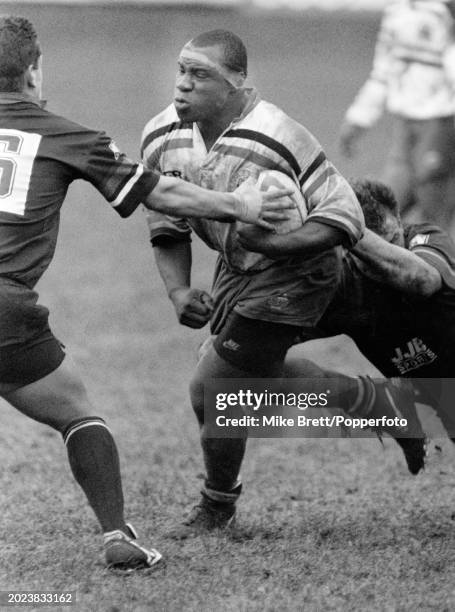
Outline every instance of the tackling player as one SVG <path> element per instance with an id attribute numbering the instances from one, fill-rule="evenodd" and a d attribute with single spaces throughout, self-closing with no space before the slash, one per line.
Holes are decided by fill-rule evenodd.
<path id="1" fill-rule="evenodd" d="M 340 284 L 334 299 L 322 317 L 318 328 L 319 336 L 345 334 L 354 340 L 363 355 L 386 377 L 410 377 L 420 394 L 420 400 L 434 407 L 451 437 L 455 436 L 455 420 L 452 414 L 453 380 L 455 376 L 455 361 L 453 357 L 455 289 L 455 246 L 447 234 L 436 226 L 429 224 L 410 225 L 403 231 L 396 201 L 390 189 L 383 184 L 369 181 L 358 181 L 352 185 L 364 212 L 367 228 L 364 236 L 350 252 L 345 254 Z M 365 367 L 344 337 L 310 341 L 294 346 L 286 356 L 286 374 L 291 377 L 322 377 L 334 375 L 327 370 L 355 374 L 356 368 Z M 397 438 L 407 457 L 409 470 L 416 474 L 424 465 L 423 439 L 414 441 Z M 249 242 L 250 249 L 258 246 Z M 265 251 L 271 255 L 270 247 Z"/>
<path id="2" fill-rule="evenodd" d="M 342 149 L 346 155 L 352 156 L 358 138 L 377 121 L 386 109 L 394 118 L 392 141 L 382 179 L 394 192 L 407 222 L 416 223 L 428 221 L 450 228 L 454 213 L 453 194 L 449 192 L 450 182 L 454 178 L 455 156 L 455 101 L 453 90 L 455 79 L 454 64 L 455 54 L 454 23 L 455 3 L 451 0 L 391 0 L 385 9 L 376 47 L 372 72 L 347 112 L 340 136 Z"/>
<path id="3" fill-rule="evenodd" d="M 322 330 L 330 335 L 345 333 L 353 339 L 364 356 L 387 377 L 397 376 L 411 378 L 418 391 L 421 401 L 428 403 L 436 410 L 450 437 L 455 439 L 455 419 L 452 408 L 455 372 L 453 349 L 455 341 L 454 313 L 455 305 L 455 245 L 445 231 L 431 224 L 408 225 L 403 229 L 398 212 L 398 206 L 391 190 L 379 183 L 361 181 L 352 184 L 364 212 L 368 229 L 364 237 L 346 257 L 343 269 L 342 282 L 335 298 L 321 321 Z M 295 348 L 288 357 L 294 361 L 299 351 Z"/>
<path id="4" fill-rule="evenodd" d="M 24 414 L 61 432 L 67 449 L 70 466 L 96 515 L 104 533 L 106 561 L 108 565 L 125 571 L 154 565 L 162 557 L 155 549 L 147 550 L 136 543 L 134 530 L 124 521 L 123 497 L 117 450 L 111 434 L 103 419 L 96 416 L 83 384 L 48 324 L 48 310 L 37 303 L 38 297 L 34 287 L 53 257 L 58 231 L 60 209 L 70 183 L 77 179 L 86 179 L 104 196 L 122 217 L 129 216 L 142 201 L 147 207 L 175 214 L 202 215 L 227 221 L 239 219 L 271 227 L 265 219 L 283 218 L 285 203 L 274 203 L 248 183 L 234 194 L 210 192 L 174 178 L 162 177 L 129 160 L 104 133 L 88 129 L 46 111 L 41 100 L 42 80 L 41 50 L 34 27 L 28 20 L 20 17 L 0 17 L 0 395 Z"/>
<path id="5" fill-rule="evenodd" d="M 307 220 L 299 231 L 300 257 L 292 257 L 285 248 L 275 260 L 244 249 L 237 238 L 241 228 L 238 224 L 224 225 L 214 222 L 177 219 L 149 213 L 150 234 L 160 272 L 181 323 L 194 328 L 202 327 L 210 318 L 215 341 L 207 346 L 191 383 L 191 401 L 201 429 L 201 441 L 207 474 L 200 502 L 189 515 L 182 528 L 172 534 L 180 538 L 201 530 L 226 527 L 233 519 L 241 487 L 238 477 L 247 439 L 210 439 L 204 424 L 204 385 L 212 379 L 223 378 L 281 377 L 285 353 L 294 342 L 301 327 L 314 328 L 332 297 L 338 280 L 339 260 L 338 245 L 353 246 L 363 233 L 363 220 L 358 203 L 351 189 L 326 157 L 319 144 L 308 131 L 273 105 L 261 100 L 257 92 L 244 86 L 247 73 L 247 53 L 242 41 L 231 32 L 216 30 L 199 35 L 184 46 L 179 55 L 174 102 L 146 125 L 141 148 L 145 165 L 162 173 L 182 177 L 191 182 L 220 189 L 232 188 L 247 177 L 255 178 L 265 169 L 280 170 L 299 183 L 309 209 Z M 190 285 L 191 257 L 190 236 L 191 228 L 219 255 L 213 285 L 213 296 Z M 353 412 L 361 416 L 377 409 L 387 396 L 368 379 L 346 379 L 346 400 Z"/>

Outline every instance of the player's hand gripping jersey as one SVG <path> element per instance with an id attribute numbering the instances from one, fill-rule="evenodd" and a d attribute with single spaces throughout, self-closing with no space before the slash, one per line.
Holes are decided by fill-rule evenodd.
<path id="1" fill-rule="evenodd" d="M 392 113 L 406 118 L 420 120 L 452 116 L 455 112 L 454 84 L 455 80 L 455 62 L 454 21 L 447 5 L 443 0 L 392 0 L 385 10 L 376 46 L 373 68 L 369 78 L 360 91 L 346 115 L 347 122 L 367 128 L 372 126 L 386 109 Z"/>
<path id="2" fill-rule="evenodd" d="M 181 123 L 172 104 L 149 122 L 143 132 L 142 149 L 144 165 L 160 173 L 176 176 L 209 189 L 231 191 L 249 177 L 256 179 L 265 168 L 283 172 L 300 184 L 309 212 L 307 219 L 331 225 L 344 231 L 348 242 L 353 245 L 361 237 L 363 229 L 363 215 L 351 188 L 326 157 L 316 139 L 304 128 L 275 106 L 260 99 L 255 91 L 251 89 L 249 101 L 241 116 L 227 128 L 208 152 L 196 123 Z M 188 239 L 192 227 L 207 245 L 218 251 L 229 268 L 238 272 L 257 272 L 270 266 L 272 262 L 263 255 L 244 250 L 237 241 L 237 225 L 210 221 L 177 219 L 147 211 L 151 240 L 166 235 L 179 239 Z"/>
<path id="3" fill-rule="evenodd" d="M 34 286 L 49 264 L 53 256 L 58 233 L 60 209 L 70 183 L 76 179 L 85 179 L 94 185 L 121 216 L 129 216 L 153 188 L 159 177 L 149 172 L 144 172 L 142 165 L 132 162 L 118 150 L 114 142 L 103 133 L 90 130 L 46 111 L 39 105 L 23 94 L 2 94 L 0 100 L 0 276 L 16 280 L 30 287 Z"/>

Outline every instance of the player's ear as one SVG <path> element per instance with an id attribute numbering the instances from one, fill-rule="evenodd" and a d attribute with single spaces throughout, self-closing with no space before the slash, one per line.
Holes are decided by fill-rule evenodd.
<path id="1" fill-rule="evenodd" d="M 25 72 L 24 76 L 25 80 L 25 84 L 27 88 L 35 88 L 37 79 L 36 72 L 36 66 L 35 68 L 33 64 L 29 66 Z"/>
<path id="2" fill-rule="evenodd" d="M 25 83 L 28 88 L 35 89 L 40 89 L 41 85 L 42 77 L 41 69 L 42 71 L 42 56 L 39 56 L 35 64 L 29 65 L 25 73 Z"/>

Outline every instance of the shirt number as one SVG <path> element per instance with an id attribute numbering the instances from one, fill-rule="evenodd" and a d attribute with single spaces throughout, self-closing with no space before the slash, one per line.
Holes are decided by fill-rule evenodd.
<path id="1" fill-rule="evenodd" d="M 0 211 L 23 216 L 25 211 L 33 165 L 42 136 L 36 134 L 9 129 L 2 129 L 0 133 Z"/>

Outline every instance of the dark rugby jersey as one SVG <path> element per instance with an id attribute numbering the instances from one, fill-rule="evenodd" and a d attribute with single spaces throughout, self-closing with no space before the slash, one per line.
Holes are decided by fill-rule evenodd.
<path id="1" fill-rule="evenodd" d="M 438 269 L 444 282 L 442 288 L 430 298 L 420 299 L 405 297 L 401 293 L 366 278 L 356 266 L 354 257 L 348 254 L 343 267 L 343 279 L 335 299 L 321 321 L 321 327 L 326 335 L 344 333 L 352 337 L 363 354 L 386 376 L 405 376 L 414 378 L 455 377 L 455 245 L 446 233 L 435 225 L 421 224 L 406 228 L 406 247 Z"/>
<path id="2" fill-rule="evenodd" d="M 89 181 L 106 199 L 123 218 L 130 215 L 156 184 L 159 177 L 128 158 L 118 150 L 114 142 L 104 133 L 86 128 L 44 110 L 40 104 L 21 94 L 4 94 L 0 95 L 0 275 L 15 279 L 30 287 L 34 286 L 49 264 L 54 254 L 59 225 L 60 210 L 70 183 L 78 178 Z"/>

